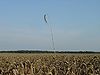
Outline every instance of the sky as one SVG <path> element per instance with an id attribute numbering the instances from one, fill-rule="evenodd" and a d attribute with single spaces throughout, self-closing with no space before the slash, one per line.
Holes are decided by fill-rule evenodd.
<path id="1" fill-rule="evenodd" d="M 56 50 L 67 50 L 83 50 L 100 51 L 100 0 L 0 0 L 0 50 L 11 50 L 30 49 L 51 50 L 52 50 L 52 45 L 51 34 L 50 29 L 48 25 L 49 24 L 52 28 L 53 32 L 55 46 Z M 48 24 L 47 25 L 45 22 L 43 18 L 44 13 L 45 14 L 47 15 Z"/>

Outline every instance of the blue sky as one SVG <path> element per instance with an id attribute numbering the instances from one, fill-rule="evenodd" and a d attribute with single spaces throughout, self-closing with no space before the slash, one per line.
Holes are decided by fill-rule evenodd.
<path id="1" fill-rule="evenodd" d="M 0 0 L 0 50 L 7 50 L 26 49 L 37 49 L 48 50 L 52 49 L 52 45 L 50 31 L 48 25 L 44 22 L 43 17 L 44 14 L 47 14 L 48 21 L 51 26 L 52 26 L 54 37 L 55 46 L 56 50 L 90 50 L 95 51 L 93 50 L 99 51 L 100 49 L 100 0 Z"/>

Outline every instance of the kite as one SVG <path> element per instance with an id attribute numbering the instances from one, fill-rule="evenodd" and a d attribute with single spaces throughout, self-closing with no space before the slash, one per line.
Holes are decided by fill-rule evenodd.
<path id="1" fill-rule="evenodd" d="M 52 46 L 53 50 L 55 50 L 54 41 L 52 28 L 50 24 L 48 24 L 47 17 L 45 13 L 44 15 L 44 20 L 49 27 L 50 29 L 51 34 Z"/>
<path id="2" fill-rule="evenodd" d="M 44 16 L 44 20 L 47 24 L 46 14 Z"/>

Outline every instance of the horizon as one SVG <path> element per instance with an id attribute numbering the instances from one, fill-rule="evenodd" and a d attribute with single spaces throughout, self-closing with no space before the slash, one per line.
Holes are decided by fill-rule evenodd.
<path id="1" fill-rule="evenodd" d="M 78 50 L 74 49 L 76 50 L 72 49 L 61 50 L 57 50 L 49 49 L 50 50 L 44 49 L 45 50 L 41 49 L 14 49 L 16 50 L 12 49 L 14 50 L 8 49 L 10 50 L 0 50 L 1 51 L 55 51 L 60 52 L 58 51 L 63 52 L 63 51 L 66 52 L 100 52 L 100 50 L 96 51 L 98 50 Z"/>
<path id="2" fill-rule="evenodd" d="M 54 36 L 55 50 L 76 50 L 81 50 L 86 51 L 84 50 L 100 51 L 100 1 L 98 0 L 86 0 L 82 1 L 78 0 L 66 0 L 60 1 L 62 0 L 57 1 L 52 0 L 48 1 L 44 0 L 40 1 L 41 0 L 19 0 L 15 1 L 11 0 L 8 1 L 6 0 L 2 1 L 0 1 L 0 50 L 9 50 L 32 49 L 51 50 L 52 50 L 52 42 L 51 37 L 50 30 L 48 26 L 45 22 L 43 18 L 44 14 L 48 15 L 47 16 L 48 23 L 52 26 L 53 34 Z"/>
<path id="3" fill-rule="evenodd" d="M 100 51 L 90 50 L 44 50 L 36 49 L 30 50 L 26 50 L 22 49 L 24 50 L 0 50 L 1 53 L 3 51 L 6 52 L 12 51 L 10 52 L 15 51 L 15 52 L 18 51 L 18 52 L 23 51 L 23 52 L 26 51 L 27 53 L 27 51 L 31 52 L 29 51 L 36 52 L 34 51 L 41 52 L 88 52 L 86 53 L 91 52 L 96 52 L 100 53 Z"/>

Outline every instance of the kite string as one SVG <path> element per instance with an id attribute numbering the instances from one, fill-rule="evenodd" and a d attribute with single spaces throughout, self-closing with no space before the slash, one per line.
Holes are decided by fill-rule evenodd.
<path id="1" fill-rule="evenodd" d="M 52 45 L 53 50 L 55 50 L 55 46 L 54 41 L 53 31 L 51 25 L 48 24 L 48 25 L 50 28 L 51 33 Z"/>

